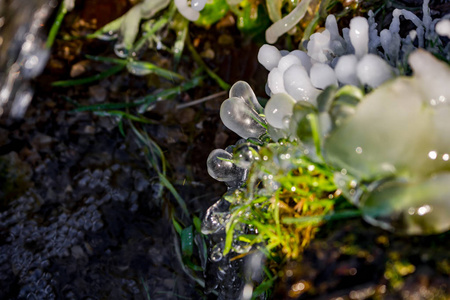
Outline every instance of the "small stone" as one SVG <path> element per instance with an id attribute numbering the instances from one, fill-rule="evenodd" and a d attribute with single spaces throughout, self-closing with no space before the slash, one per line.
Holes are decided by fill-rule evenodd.
<path id="1" fill-rule="evenodd" d="M 106 98 L 107 94 L 107 92 L 105 88 L 99 85 L 95 85 L 90 87 L 89 88 L 89 92 L 90 94 L 96 102 L 104 102 Z"/>

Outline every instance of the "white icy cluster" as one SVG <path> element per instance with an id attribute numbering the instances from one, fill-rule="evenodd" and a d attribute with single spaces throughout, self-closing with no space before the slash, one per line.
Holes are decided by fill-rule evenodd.
<path id="1" fill-rule="evenodd" d="M 420 48 L 425 48 L 431 52 L 442 53 L 450 58 L 450 44 L 444 46 L 438 34 L 445 36 L 450 33 L 448 15 L 441 20 L 432 20 L 429 12 L 428 1 L 424 1 L 423 8 L 424 15 L 422 20 L 409 11 L 402 9 L 395 9 L 393 13 L 393 19 L 389 29 L 385 29 L 378 33 L 373 13 L 369 12 L 369 18 L 356 17 L 351 20 L 349 28 L 343 28 L 341 37 L 337 24 L 336 19 L 333 15 L 327 17 L 324 31 L 312 34 L 306 46 L 307 51 L 295 50 L 290 52 L 285 50 L 279 51 L 276 47 L 269 45 L 262 46 L 258 54 L 258 60 L 269 72 L 267 84 L 267 93 L 271 98 L 265 107 L 265 115 L 269 124 L 278 129 L 288 129 L 289 121 L 293 113 L 294 104 L 300 101 L 306 101 L 317 107 L 317 96 L 327 87 L 332 85 L 339 86 L 350 85 L 362 88 L 376 88 L 401 72 L 408 69 L 406 59 L 416 48 L 415 44 Z M 412 22 L 418 28 L 404 38 L 400 38 L 400 15 Z"/>
<path id="2" fill-rule="evenodd" d="M 191 21 L 195 21 L 199 18 L 200 14 L 199 12 L 204 8 L 207 2 L 207 0 L 192 0 L 190 5 L 189 5 L 187 0 L 175 0 L 174 2 L 179 12 L 187 19 Z"/>

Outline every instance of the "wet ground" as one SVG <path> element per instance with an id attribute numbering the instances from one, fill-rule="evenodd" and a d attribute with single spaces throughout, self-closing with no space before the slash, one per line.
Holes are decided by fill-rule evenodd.
<path id="1" fill-rule="evenodd" d="M 160 184 L 157 173 L 146 162 L 146 153 L 127 124 L 122 135 L 115 117 L 102 117 L 89 112 L 73 112 L 74 106 L 71 101 L 84 105 L 132 100 L 173 84 L 153 76 L 137 77 L 124 72 L 91 84 L 66 88 L 50 87 L 52 81 L 71 78 L 70 74 L 84 77 L 104 71 L 109 65 L 86 60 L 84 54 L 113 56 L 113 42 L 77 40 L 67 41 L 57 40 L 46 70 L 35 82 L 37 89 L 34 99 L 23 120 L 13 121 L 2 119 L 0 123 L 0 292 L 0 299 L 217 299 L 213 294 L 205 295 L 204 289 L 184 273 L 175 249 L 179 247 L 171 221 L 173 215 L 184 221 L 174 199 Z M 450 294 L 450 263 L 448 234 L 430 237 L 399 237 L 370 226 L 358 219 L 342 222 L 334 222 L 322 228 L 300 262 L 291 262 L 282 270 L 272 299 L 447 299 Z M 208 152 L 234 143 L 238 138 L 221 124 L 218 112 L 221 103 L 226 97 L 214 81 L 207 78 L 201 87 L 182 93 L 171 100 L 161 102 L 144 114 L 153 124 L 137 125 L 160 145 L 168 161 L 168 176 L 187 204 L 190 212 L 199 216 L 224 193 L 225 187 L 208 176 L 205 164 Z M 206 63 L 228 83 L 246 79 L 255 88 L 258 95 L 264 96 L 263 88 L 266 74 L 256 62 L 257 44 L 242 36 L 232 25 L 225 25 L 208 30 L 191 27 L 191 39 L 198 52 L 202 54 Z M 75 13 L 67 15 L 61 34 L 80 34 L 91 31 L 123 13 L 130 5 L 129 1 L 115 0 L 115 6 L 96 0 L 88 5 L 80 0 Z M 167 52 L 150 52 L 143 55 L 142 60 L 148 59 L 170 69 L 171 59 Z M 189 74 L 198 67 L 185 55 L 180 66 L 181 73 Z M 207 101 L 194 105 L 188 105 L 194 100 L 218 94 Z"/>

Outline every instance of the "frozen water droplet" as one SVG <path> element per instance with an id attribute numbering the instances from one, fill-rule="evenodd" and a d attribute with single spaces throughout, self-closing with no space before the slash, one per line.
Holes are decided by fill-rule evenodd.
<path id="1" fill-rule="evenodd" d="M 273 95 L 274 94 L 280 93 L 284 93 L 286 92 L 283 79 L 283 74 L 284 72 L 277 68 L 273 68 L 270 72 L 268 76 L 268 85 Z M 297 65 L 300 67 L 302 66 Z"/>
<path id="2" fill-rule="evenodd" d="M 343 84 L 347 84 L 357 86 L 360 84 L 356 75 L 356 68 L 358 60 L 357 59 L 355 55 L 346 55 L 340 57 L 336 65 L 335 70 L 336 76 L 339 81 Z"/>
<path id="3" fill-rule="evenodd" d="M 320 89 L 324 89 L 329 86 L 332 85 L 337 85 L 337 81 L 336 76 L 334 71 L 329 65 L 320 63 L 317 63 L 312 66 L 310 73 L 310 76 L 311 82 L 313 86 Z"/>
<path id="4" fill-rule="evenodd" d="M 282 73 L 290 67 L 290 66 L 295 65 L 303 65 L 299 57 L 293 54 L 289 54 L 287 55 L 282 57 L 279 62 L 278 64 L 278 68 Z"/>
<path id="5" fill-rule="evenodd" d="M 207 160 L 207 166 L 209 175 L 215 179 L 219 181 L 225 182 L 242 181 L 245 175 L 245 170 L 236 166 L 232 161 L 232 155 L 224 150 L 220 149 L 216 149 L 211 152 Z"/>
<path id="6" fill-rule="evenodd" d="M 357 75 L 360 81 L 364 84 L 366 84 L 373 88 L 377 87 L 386 81 L 390 79 L 393 75 L 393 71 L 389 65 L 380 57 L 376 55 L 372 54 L 367 54 L 360 60 L 356 67 Z"/>
<path id="7" fill-rule="evenodd" d="M 288 69 L 285 72 L 283 76 L 284 80 L 284 85 L 286 90 L 288 94 L 298 101 L 300 100 L 309 101 L 314 104 L 319 91 L 312 86 L 310 79 L 305 69 L 301 66 L 297 65 L 293 65 Z"/>
<path id="8" fill-rule="evenodd" d="M 226 223 L 230 217 L 229 210 L 230 203 L 222 198 L 212 205 L 207 211 L 202 223 L 202 228 L 201 230 L 203 234 L 207 235 L 219 232 L 220 230 L 225 228 Z"/>
<path id="9" fill-rule="evenodd" d="M 282 57 L 280 51 L 274 46 L 269 45 L 265 44 L 259 50 L 258 55 L 258 59 L 259 63 L 263 65 L 266 69 L 270 71 L 278 65 L 279 61 Z"/>
<path id="10" fill-rule="evenodd" d="M 220 244 L 218 244 L 214 246 L 210 254 L 210 259 L 214 262 L 218 262 L 223 259 L 222 247 L 221 249 Z"/>
<path id="11" fill-rule="evenodd" d="M 258 158 L 257 154 L 259 147 L 256 146 L 249 143 L 245 143 L 247 144 L 243 144 L 239 145 L 235 152 L 234 156 L 236 161 L 236 164 L 240 167 L 245 169 L 249 169 L 253 161 L 257 158 Z"/>
<path id="12" fill-rule="evenodd" d="M 114 40 L 118 38 L 118 33 L 113 31 L 108 31 L 97 37 L 97 38 L 101 40 L 108 41 Z"/>
<path id="13" fill-rule="evenodd" d="M 312 65 L 311 60 L 311 58 L 303 51 L 299 50 L 295 50 L 290 53 L 292 55 L 294 55 L 300 59 L 302 65 L 306 70 L 308 73 L 310 70 Z"/>
<path id="14" fill-rule="evenodd" d="M 128 71 L 134 75 L 139 76 L 144 76 L 149 74 L 153 71 L 149 69 L 144 67 L 143 65 L 137 62 L 132 61 L 127 63 L 127 67 Z"/>
<path id="15" fill-rule="evenodd" d="M 359 59 L 368 53 L 369 33 L 369 27 L 367 19 L 363 17 L 354 17 L 350 22 L 350 32 L 349 32 L 351 43 L 355 50 L 355 54 Z"/>
<path id="16" fill-rule="evenodd" d="M 266 105 L 265 110 L 266 119 L 269 124 L 276 128 L 283 129 L 287 129 L 286 125 L 284 121 L 285 118 L 290 118 L 293 113 L 293 108 L 296 102 L 293 98 L 288 95 L 283 93 L 284 94 L 274 94 L 271 98 Z"/>
<path id="17" fill-rule="evenodd" d="M 117 56 L 123 58 L 124 58 L 128 57 L 129 51 L 123 43 L 116 43 L 114 47 L 114 51 Z"/>
<path id="18" fill-rule="evenodd" d="M 231 88 L 229 94 L 230 98 L 235 97 L 239 97 L 243 98 L 245 102 L 249 107 L 253 108 L 256 112 L 260 113 L 264 112 L 262 107 L 258 101 L 257 98 L 252 89 L 248 83 L 244 81 L 237 81 Z"/>
<path id="19" fill-rule="evenodd" d="M 243 98 L 239 97 L 233 97 L 228 99 L 223 102 L 220 110 L 220 114 L 222 121 L 226 127 L 238 134 L 240 136 L 244 138 L 254 137 L 257 138 L 264 134 L 266 130 L 262 124 L 265 124 L 265 120 L 261 117 L 258 114 L 253 108 L 249 106 Z"/>
<path id="20" fill-rule="evenodd" d="M 199 11 L 203 10 L 204 6 L 205 7 L 207 0 L 192 0 L 191 2 L 191 6 L 194 10 Z"/>

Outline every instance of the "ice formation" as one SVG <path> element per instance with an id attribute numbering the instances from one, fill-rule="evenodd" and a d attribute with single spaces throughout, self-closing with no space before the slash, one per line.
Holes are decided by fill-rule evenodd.
<path id="1" fill-rule="evenodd" d="M 205 6 L 207 2 L 207 0 L 192 0 L 190 4 L 191 5 L 189 5 L 187 0 L 175 0 L 174 2 L 179 12 L 187 19 L 191 21 L 195 21 L 200 17 L 200 13 L 199 13 Z"/>
<path id="2" fill-rule="evenodd" d="M 277 142 L 281 139 L 295 140 L 300 150 L 296 155 L 306 155 L 314 161 L 321 161 L 336 169 L 335 183 L 353 203 L 360 207 L 366 220 L 381 227 L 411 234 L 423 234 L 446 231 L 450 228 L 446 215 L 450 208 L 448 182 L 450 175 L 450 128 L 448 124 L 450 117 L 450 87 L 450 68 L 429 53 L 436 53 L 448 61 L 450 57 L 450 44 L 439 37 L 448 35 L 448 18 L 431 20 L 428 1 L 424 1 L 422 20 L 407 10 L 395 8 L 389 28 L 378 32 L 373 13 L 369 12 L 369 18 L 357 17 L 351 20 L 349 28 L 344 28 L 340 35 L 335 17 L 331 15 L 326 19 L 325 30 L 312 34 L 305 50 L 281 51 L 270 45 L 261 46 L 257 60 L 269 71 L 266 90 L 270 98 L 263 111 L 248 83 L 238 82 L 230 92 L 230 97 L 221 106 L 221 117 L 225 125 L 243 138 L 239 143 L 263 145 L 269 140 Z M 224 150 L 214 150 L 209 159 L 208 170 L 213 177 L 220 177 L 214 154 L 223 153 L 228 165 L 222 163 L 224 175 L 238 174 L 225 180 L 231 189 L 238 188 L 237 182 L 244 182 L 251 168 L 251 162 L 241 163 L 242 154 L 235 145 Z M 400 36 L 400 16 L 412 22 L 417 28 L 404 37 Z M 276 190 L 277 182 L 263 181 L 269 192 Z M 289 166 L 288 161 L 278 160 L 279 166 Z M 415 73 L 413 77 L 405 77 L 411 70 Z M 240 168 L 245 171 L 236 172 Z"/>
<path id="3" fill-rule="evenodd" d="M 448 121 L 450 117 L 450 86 L 450 68 L 422 49 L 410 54 L 409 62 L 415 74 L 411 77 L 400 77 L 393 81 L 378 88 L 368 95 L 356 108 L 354 115 L 348 118 L 346 122 L 335 129 L 325 141 L 324 150 L 326 161 L 340 170 L 345 170 L 352 177 L 338 176 L 336 182 L 350 200 L 361 207 L 365 217 L 369 222 L 390 229 L 396 224 L 396 230 L 412 234 L 417 234 L 441 232 L 450 229 L 450 224 L 447 215 L 450 210 L 448 182 L 450 178 L 450 125 Z M 371 182 L 368 188 L 363 184 L 349 188 L 353 179 L 357 182 Z M 429 211 L 423 212 L 425 205 Z"/>

